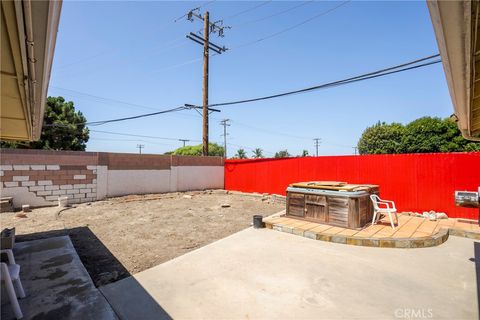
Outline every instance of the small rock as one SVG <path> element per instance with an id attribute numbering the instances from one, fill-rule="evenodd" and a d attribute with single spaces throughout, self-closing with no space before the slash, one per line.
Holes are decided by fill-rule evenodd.
<path id="1" fill-rule="evenodd" d="M 28 218 L 28 216 L 23 212 L 17 212 L 15 215 L 15 217 L 20 218 Z"/>
<path id="2" fill-rule="evenodd" d="M 220 206 L 223 208 L 227 208 L 231 207 L 231 205 L 227 203 L 225 203 Z"/>
<path id="3" fill-rule="evenodd" d="M 183 198 L 188 199 L 192 199 L 192 196 L 190 195 L 184 195 Z"/>
<path id="4" fill-rule="evenodd" d="M 28 204 L 26 205 L 22 205 L 22 211 L 26 213 L 27 212 L 31 212 L 30 206 Z"/>

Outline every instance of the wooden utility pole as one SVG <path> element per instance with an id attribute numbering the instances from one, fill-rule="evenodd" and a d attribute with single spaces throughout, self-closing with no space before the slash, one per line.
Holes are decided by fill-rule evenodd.
<path id="1" fill-rule="evenodd" d="M 227 48 L 216 45 L 210 42 L 209 39 L 210 33 L 215 33 L 220 37 L 224 37 L 224 29 L 228 29 L 231 27 L 223 26 L 223 21 L 221 20 L 211 23 L 209 17 L 209 12 L 207 11 L 202 15 L 199 11 L 200 8 L 196 8 L 191 10 L 185 15 L 189 21 L 193 22 L 195 18 L 203 21 L 204 25 L 203 32 L 203 37 L 202 37 L 195 33 L 191 32 L 185 37 L 203 46 L 203 102 L 202 107 L 198 106 L 198 108 L 202 108 L 203 130 L 202 140 L 203 144 L 202 152 L 203 156 L 208 156 L 209 142 L 209 112 L 220 112 L 220 110 L 213 109 L 208 107 L 209 103 L 208 97 L 209 91 L 209 51 L 211 50 L 218 54 L 225 52 Z M 187 106 L 197 108 L 197 106 L 190 104 Z"/>
<path id="2" fill-rule="evenodd" d="M 146 146 L 142 144 L 137 144 L 137 148 L 139 149 L 139 154 L 142 154 L 142 148 L 143 148 Z"/>
<path id="3" fill-rule="evenodd" d="M 208 98 L 208 92 L 209 54 L 209 32 L 210 28 L 209 21 L 209 13 L 207 10 L 204 15 L 204 37 L 203 70 L 203 156 L 208 156 L 209 142 L 209 121 Z"/>

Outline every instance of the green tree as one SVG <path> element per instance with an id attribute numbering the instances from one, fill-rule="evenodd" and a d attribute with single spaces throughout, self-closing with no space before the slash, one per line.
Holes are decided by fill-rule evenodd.
<path id="1" fill-rule="evenodd" d="M 181 155 L 190 156 L 202 156 L 203 150 L 203 146 L 204 145 L 201 144 L 194 146 L 189 146 L 181 147 L 173 151 L 167 152 L 165 154 Z M 221 146 L 215 143 L 209 143 L 209 156 L 223 156 L 224 154 L 224 148 Z"/>
<path id="2" fill-rule="evenodd" d="M 282 150 L 278 152 L 276 152 L 274 157 L 277 158 L 284 158 L 289 157 L 291 156 L 287 150 L 285 149 L 286 150 Z"/>
<path id="3" fill-rule="evenodd" d="M 443 119 L 436 117 L 423 117 L 409 123 L 405 127 L 405 133 L 402 140 L 403 150 L 406 153 L 448 152 L 475 151 L 480 151 L 480 143 L 469 141 L 463 138 L 459 129 L 458 128 L 456 123 L 452 122 L 449 118 Z"/>
<path id="4" fill-rule="evenodd" d="M 399 123 L 388 124 L 384 122 L 378 122 L 364 131 L 358 143 L 358 149 L 360 154 L 382 154 L 403 153 L 402 146 L 402 141 L 405 131 L 405 127 Z"/>
<path id="5" fill-rule="evenodd" d="M 239 159 L 244 159 L 248 158 L 245 150 L 241 148 L 239 149 L 238 149 L 236 154 L 235 154 L 234 158 Z"/>
<path id="6" fill-rule="evenodd" d="M 300 156 L 305 157 L 309 156 L 309 154 L 308 150 L 303 150 L 302 153 L 303 154 Z"/>
<path id="7" fill-rule="evenodd" d="M 86 148 L 86 144 L 89 139 L 89 131 L 85 124 L 87 120 L 80 111 L 75 111 L 74 103 L 70 101 L 67 103 L 63 97 L 48 97 L 46 104 L 42 130 L 40 140 L 27 143 L 17 142 L 11 142 L 1 141 L 0 146 L 6 148 L 21 148 L 38 149 L 61 150 L 65 150 L 84 151 Z"/>
<path id="8" fill-rule="evenodd" d="M 263 151 L 261 148 L 257 148 L 252 151 L 253 155 L 253 158 L 264 158 Z"/>
<path id="9" fill-rule="evenodd" d="M 379 122 L 373 126 L 366 129 L 363 133 L 358 143 L 358 149 L 360 154 L 411 153 L 446 152 L 480 151 L 480 143 L 472 142 L 463 138 L 456 124 L 447 118 L 443 119 L 435 117 L 423 117 L 404 125 L 397 123 L 388 124 Z"/>

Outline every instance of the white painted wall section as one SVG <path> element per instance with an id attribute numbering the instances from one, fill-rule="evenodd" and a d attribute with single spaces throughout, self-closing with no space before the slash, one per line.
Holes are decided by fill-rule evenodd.
<path id="1" fill-rule="evenodd" d="M 107 196 L 111 197 L 114 196 L 120 196 L 132 194 L 161 193 L 170 191 L 170 170 L 108 170 Z"/>
<path id="2" fill-rule="evenodd" d="M 201 190 L 208 189 L 224 189 L 224 170 L 223 166 L 181 166 L 177 168 L 177 191 Z"/>

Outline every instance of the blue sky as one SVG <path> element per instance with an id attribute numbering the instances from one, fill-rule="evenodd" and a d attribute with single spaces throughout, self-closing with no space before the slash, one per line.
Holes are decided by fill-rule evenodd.
<path id="1" fill-rule="evenodd" d="M 240 46 L 283 30 L 340 4 L 339 2 L 314 1 L 275 17 L 258 22 L 254 21 L 296 6 L 302 2 L 272 1 L 242 14 L 237 14 L 262 3 L 249 1 L 179 2 L 102 2 L 64 1 L 49 91 L 49 95 L 64 97 L 75 102 L 75 106 L 91 121 L 130 116 L 173 107 L 187 103 L 202 104 L 202 47 L 184 36 L 203 27 L 199 21 L 174 20 L 192 8 L 202 5 L 201 11 L 209 10 L 212 21 L 221 19 L 233 28 L 227 30 L 224 38 L 212 37 L 212 42 L 232 49 L 224 54 L 210 58 L 210 103 L 262 96 L 336 80 L 386 67 L 433 54 L 438 52 L 426 2 L 350 2 L 333 11 L 290 31 L 249 46 Z M 223 107 L 222 112 L 212 114 L 210 121 L 210 141 L 223 143 L 221 118 L 232 119 L 228 137 L 230 157 L 241 145 L 251 154 L 250 148 L 262 148 L 267 156 L 283 148 L 295 155 L 305 149 L 314 154 L 313 138 L 321 137 L 320 155 L 351 154 L 363 130 L 378 121 L 405 123 L 423 116 L 449 116 L 453 111 L 441 63 L 420 69 L 331 89 L 255 103 Z M 136 144 L 145 144 L 144 153 L 162 153 L 181 146 L 179 139 L 191 139 L 190 144 L 199 144 L 202 136 L 201 116 L 192 110 L 89 128 L 101 131 L 172 138 L 168 140 L 116 135 L 92 131 L 87 151 L 138 152 Z"/>

